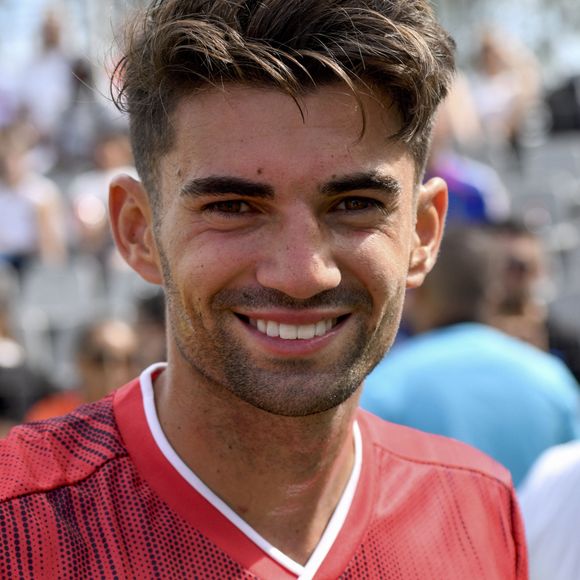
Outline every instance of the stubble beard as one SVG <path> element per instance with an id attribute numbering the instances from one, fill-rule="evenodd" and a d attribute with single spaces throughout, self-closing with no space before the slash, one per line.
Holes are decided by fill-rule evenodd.
<path id="1" fill-rule="evenodd" d="M 172 336 L 179 353 L 195 373 L 213 389 L 224 390 L 258 409 L 280 416 L 301 417 L 328 411 L 349 399 L 360 387 L 364 379 L 382 358 L 393 342 L 400 318 L 404 293 L 404 285 L 397 286 L 385 307 L 384 314 L 374 330 L 367 327 L 373 307 L 371 296 L 364 288 L 339 288 L 322 293 L 308 300 L 295 300 L 275 290 L 250 288 L 220 291 L 212 298 L 213 330 L 207 328 L 200 313 L 186 307 L 175 285 L 166 257 L 162 255 L 170 327 Z M 233 316 L 228 307 L 233 306 L 282 306 L 295 309 L 319 306 L 350 306 L 355 312 L 356 319 L 348 322 L 355 328 L 350 332 L 352 339 L 340 358 L 322 365 L 319 359 L 271 359 L 261 367 L 257 366 L 242 342 L 228 331 L 228 316 Z"/>

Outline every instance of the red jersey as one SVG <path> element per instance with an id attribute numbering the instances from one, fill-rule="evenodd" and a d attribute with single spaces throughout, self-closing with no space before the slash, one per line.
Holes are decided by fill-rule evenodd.
<path id="1" fill-rule="evenodd" d="M 134 381 L 104 400 L 84 406 L 64 417 L 17 427 L 0 445 L 0 578 L 244 578 L 287 579 L 302 575 L 257 543 L 190 483 L 169 459 L 152 430 L 139 380 Z M 390 424 L 360 410 L 358 417 L 362 454 L 360 473 L 346 515 L 319 563 L 301 576 L 329 579 L 379 578 L 397 580 L 527 579 L 526 554 L 518 507 L 507 471 L 482 454 L 458 442 Z"/>

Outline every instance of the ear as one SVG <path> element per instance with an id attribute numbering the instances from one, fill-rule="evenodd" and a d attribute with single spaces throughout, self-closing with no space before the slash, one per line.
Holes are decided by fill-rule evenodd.
<path id="1" fill-rule="evenodd" d="M 155 284 L 162 284 L 162 279 L 157 250 L 153 233 L 153 214 L 146 191 L 141 183 L 127 175 L 119 175 L 112 180 L 109 190 L 109 215 L 113 235 L 117 248 L 127 263 L 148 282 Z"/>
<path id="2" fill-rule="evenodd" d="M 407 280 L 407 288 L 418 288 L 423 282 L 425 277 L 435 264 L 443 233 L 448 203 L 448 192 L 446 183 L 441 178 L 433 178 L 420 187 L 416 204 L 416 220 L 413 247 L 411 252 Z"/>

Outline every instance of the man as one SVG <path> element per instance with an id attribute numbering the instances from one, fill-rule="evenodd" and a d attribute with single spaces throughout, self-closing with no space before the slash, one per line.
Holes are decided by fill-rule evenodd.
<path id="1" fill-rule="evenodd" d="M 130 113 L 134 152 L 142 183 L 120 176 L 110 187 L 110 211 L 115 240 L 123 256 L 146 280 L 165 286 L 168 316 L 168 365 L 154 366 L 110 398 L 56 423 L 14 433 L 3 452 L 13 466 L 3 488 L 5 517 L 12 517 L 4 562 L 40 573 L 95 575 L 225 578 L 524 578 L 526 562 L 518 513 L 508 475 L 490 460 L 459 445 L 384 424 L 357 410 L 361 382 L 392 342 L 399 321 L 405 287 L 419 285 L 436 258 L 446 206 L 446 188 L 439 179 L 420 186 L 432 116 L 449 83 L 453 66 L 452 45 L 424 1 L 308 0 L 215 1 L 169 0 L 155 3 L 135 27 L 123 62 L 121 96 Z M 26 551 L 25 538 L 43 549 Z"/>
<path id="2" fill-rule="evenodd" d="M 470 444 L 490 455 L 509 469 L 517 487 L 535 460 L 548 447 L 569 441 L 576 436 L 578 420 L 578 387 L 574 378 L 562 362 L 555 357 L 485 324 L 489 310 L 494 311 L 501 294 L 498 272 L 502 265 L 495 241 L 488 232 L 472 228 L 447 229 L 436 266 L 422 286 L 414 291 L 408 317 L 416 335 L 392 350 L 367 379 L 361 403 L 364 408 L 387 420 L 418 429 L 451 437 Z"/>
<path id="3" fill-rule="evenodd" d="M 546 306 L 546 299 L 552 291 L 549 267 L 545 248 L 541 238 L 522 223 L 510 220 L 491 226 L 490 230 L 497 241 L 500 254 L 504 263 L 500 276 L 502 284 L 503 296 L 490 320 L 491 324 L 512 335 L 527 341 L 559 357 L 566 365 L 578 381 L 580 381 L 580 338 L 577 332 L 563 316 L 557 316 L 553 307 Z"/>
<path id="4" fill-rule="evenodd" d="M 120 319 L 95 319 L 82 326 L 76 336 L 75 358 L 77 376 L 77 388 L 51 394 L 30 407 L 24 418 L 26 422 L 37 421 L 63 415 L 74 410 L 83 403 L 96 401 L 107 395 L 115 386 L 128 382 L 138 370 L 137 357 L 138 343 L 136 331 L 126 322 Z"/>

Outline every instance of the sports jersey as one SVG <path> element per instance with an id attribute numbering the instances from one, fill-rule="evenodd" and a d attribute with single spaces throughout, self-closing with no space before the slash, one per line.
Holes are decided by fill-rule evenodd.
<path id="1" fill-rule="evenodd" d="M 303 567 L 272 546 L 221 501 L 181 461 L 163 435 L 155 410 L 152 382 L 162 367 L 156 366 L 102 401 L 85 405 L 66 416 L 17 427 L 0 445 L 0 578 L 257 578 L 283 580 L 297 578 L 376 578 L 398 580 L 453 579 L 525 579 L 527 574 L 526 554 L 518 508 L 508 472 L 483 454 L 458 442 L 384 422 L 361 410 L 357 412 L 355 433 L 360 455 L 342 497 L 311 559 Z"/>

